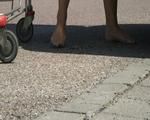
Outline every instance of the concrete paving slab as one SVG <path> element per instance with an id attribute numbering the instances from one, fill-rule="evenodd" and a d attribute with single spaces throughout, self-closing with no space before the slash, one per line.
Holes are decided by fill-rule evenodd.
<path id="1" fill-rule="evenodd" d="M 146 64 L 143 64 L 142 62 L 138 62 L 140 63 L 130 65 L 127 69 L 122 72 L 119 73 L 113 76 L 115 77 L 111 78 L 110 78 L 104 81 L 104 83 L 115 83 L 126 84 L 130 84 L 132 85 L 136 82 L 141 78 L 145 77 L 145 74 L 146 76 L 149 72 L 150 68 L 150 66 Z"/>
<path id="2" fill-rule="evenodd" d="M 104 105 L 108 103 L 109 103 L 109 101 L 113 100 L 113 99 L 116 95 L 116 93 L 123 92 L 126 88 L 127 90 L 127 86 L 118 84 L 102 84 L 98 86 L 96 86 L 98 87 L 90 91 L 90 93 L 86 93 L 82 95 L 76 99 L 71 102 L 71 103 L 67 105 L 57 109 L 57 110 L 62 111 L 76 112 L 80 112 L 85 113 L 92 110 L 93 111 L 97 110 L 101 108 L 103 108 Z"/>
<path id="3" fill-rule="evenodd" d="M 114 94 L 122 92 L 126 89 L 127 89 L 127 86 L 126 85 L 118 84 L 101 84 L 97 86 L 97 87 L 90 91 L 91 93 L 102 94 Z"/>
<path id="4" fill-rule="evenodd" d="M 109 114 L 101 113 L 100 114 L 93 118 L 93 120 L 142 120 L 144 119 L 137 118 L 133 118 L 125 116 L 119 116 L 116 114 L 117 115 L 113 114 Z"/>
<path id="5" fill-rule="evenodd" d="M 82 95 L 76 99 L 75 98 L 74 103 L 79 104 L 92 104 L 103 105 L 109 103 L 109 101 L 111 101 L 116 95 L 118 93 L 123 92 L 126 88 L 127 90 L 127 86 L 118 84 L 102 84 L 98 86 L 94 89 L 89 92 L 91 93 L 86 93 Z"/>
<path id="6" fill-rule="evenodd" d="M 131 117 L 145 119 L 150 119 L 150 104 L 146 103 L 147 102 L 137 100 L 125 99 L 121 99 L 119 102 L 112 106 L 107 109 L 104 110 L 104 112 L 108 113 L 121 115 Z"/>
<path id="7" fill-rule="evenodd" d="M 126 96 L 125 94 L 125 97 L 130 99 L 134 99 L 137 100 L 135 99 L 141 100 L 150 101 L 150 86 L 149 88 L 147 87 L 135 86 L 137 87 L 134 87 L 129 93 L 128 92 Z"/>
<path id="8" fill-rule="evenodd" d="M 80 114 L 68 113 L 54 112 L 49 112 L 51 113 L 47 113 L 36 119 L 37 120 L 83 120 L 84 116 L 85 115 Z"/>
<path id="9" fill-rule="evenodd" d="M 90 104 L 83 103 L 82 105 L 82 103 L 80 104 L 76 103 L 76 101 L 74 102 L 72 102 L 66 105 L 56 109 L 56 111 L 63 111 L 68 112 L 81 113 L 85 114 L 86 113 L 89 111 L 93 111 L 93 112 L 101 108 L 103 108 L 103 106 L 102 105 Z"/>
<path id="10" fill-rule="evenodd" d="M 149 78 L 145 80 L 144 80 L 141 85 L 146 87 L 150 87 L 150 78 Z"/>
<path id="11" fill-rule="evenodd" d="M 92 104 L 99 105 L 103 105 L 107 103 L 111 100 L 112 100 L 115 95 L 113 94 L 98 94 L 92 93 L 89 95 L 87 94 L 80 97 L 74 100 L 74 103 L 79 104 Z"/>

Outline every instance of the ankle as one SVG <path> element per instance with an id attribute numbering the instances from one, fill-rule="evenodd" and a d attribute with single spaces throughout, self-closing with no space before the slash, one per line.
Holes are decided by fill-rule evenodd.
<path id="1" fill-rule="evenodd" d="M 110 32 L 108 31 L 112 32 L 110 31 L 116 31 L 120 30 L 120 27 L 118 25 L 112 26 L 113 25 L 109 26 L 111 25 L 107 25 L 105 29 L 106 29 L 106 31 Z"/>
<path id="2" fill-rule="evenodd" d="M 61 26 L 56 26 L 55 31 L 64 33 L 65 32 L 65 28 Z"/>

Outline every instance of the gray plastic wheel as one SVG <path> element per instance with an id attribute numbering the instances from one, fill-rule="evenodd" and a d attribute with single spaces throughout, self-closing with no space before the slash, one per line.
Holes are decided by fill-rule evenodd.
<path id="1" fill-rule="evenodd" d="M 1 46 L 0 49 L 0 60 L 4 63 L 9 63 L 13 61 L 16 57 L 18 52 L 18 45 L 19 47 L 18 42 L 16 35 L 12 32 L 8 30 L 3 31 L 5 32 L 6 36 L 6 38 L 7 38 L 5 42 L 6 42 L 5 46 Z"/>
<path id="2" fill-rule="evenodd" d="M 23 27 L 25 19 L 26 18 L 22 18 L 22 20 L 21 18 L 17 24 L 16 29 L 16 34 L 18 38 L 18 40 L 24 43 L 26 43 L 30 41 L 32 39 L 33 35 L 33 24 L 30 25 L 26 31 Z"/>

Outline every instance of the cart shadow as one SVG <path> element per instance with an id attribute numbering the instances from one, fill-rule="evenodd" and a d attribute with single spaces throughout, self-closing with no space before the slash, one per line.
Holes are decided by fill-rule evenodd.
<path id="1" fill-rule="evenodd" d="M 131 35 L 136 40 L 137 44 L 135 45 L 129 45 L 120 43 L 116 43 L 105 41 L 104 36 L 104 34 L 105 26 L 93 26 L 89 27 L 79 26 L 68 26 L 68 30 L 67 28 L 68 33 L 66 42 L 66 46 L 63 48 L 57 49 L 59 48 L 54 48 L 50 42 L 50 37 L 53 31 L 55 26 L 43 25 L 35 25 L 35 31 L 33 39 L 29 42 L 30 43 L 24 44 L 20 43 L 20 46 L 24 49 L 31 51 L 40 52 L 63 53 L 68 54 L 80 54 L 101 55 L 109 56 L 124 57 L 145 58 L 150 58 L 150 25 L 148 24 L 129 24 L 127 25 L 121 25 L 121 27 Z M 11 30 L 15 28 L 15 25 L 10 25 L 8 26 Z"/>

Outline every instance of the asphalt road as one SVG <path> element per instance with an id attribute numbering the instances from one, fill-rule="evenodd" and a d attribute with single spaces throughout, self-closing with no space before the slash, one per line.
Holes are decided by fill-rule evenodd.
<path id="1" fill-rule="evenodd" d="M 72 0 L 69 7 L 68 20 L 68 35 L 65 48 L 59 49 L 53 48 L 50 42 L 50 37 L 54 29 L 56 21 L 57 5 L 57 0 L 34 0 L 33 3 L 36 14 L 34 22 L 35 30 L 33 39 L 29 43 L 20 45 L 18 56 L 12 64 L 0 64 L 0 117 L 5 120 L 29 120 L 38 116 L 42 113 L 48 110 L 58 106 L 65 102 L 69 101 L 75 97 L 88 90 L 104 80 L 108 77 L 113 75 L 119 71 L 125 69 L 128 65 L 142 60 L 142 59 L 150 57 L 149 51 L 150 49 L 149 45 L 150 43 L 149 39 L 150 27 L 150 0 L 119 0 L 119 9 L 118 13 L 119 21 L 123 28 L 136 39 L 137 45 L 132 46 L 130 45 L 125 45 L 117 43 L 109 43 L 104 40 L 104 32 L 105 20 L 102 0 L 88 0 L 84 1 L 78 0 Z M 0 11 L 9 11 L 8 3 L 0 3 Z M 15 30 L 15 25 L 19 18 L 10 23 L 8 26 L 9 29 Z"/>

